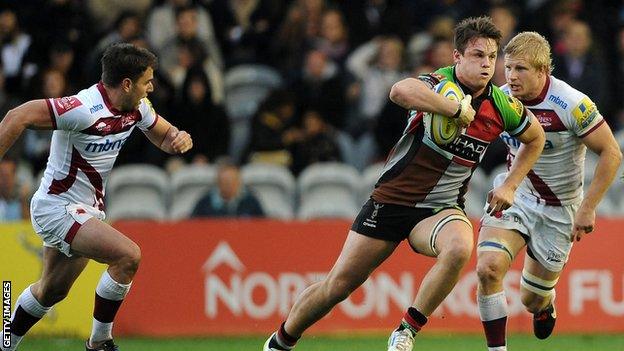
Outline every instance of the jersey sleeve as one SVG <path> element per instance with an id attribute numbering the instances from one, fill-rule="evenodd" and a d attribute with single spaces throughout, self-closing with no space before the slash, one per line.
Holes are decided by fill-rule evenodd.
<path id="1" fill-rule="evenodd" d="M 441 68 L 432 73 L 424 74 L 418 76 L 418 79 L 424 82 L 431 89 L 432 89 L 443 80 L 452 80 L 453 76 L 453 70 L 452 66 Z"/>
<path id="2" fill-rule="evenodd" d="M 144 131 L 149 130 L 153 128 L 160 117 L 156 112 L 151 103 L 147 98 L 142 99 L 139 107 L 139 111 L 141 115 L 141 119 L 137 125 L 140 129 Z"/>
<path id="3" fill-rule="evenodd" d="M 587 136 L 589 134 L 604 122 L 604 119 L 598 110 L 596 105 L 590 98 L 583 94 L 582 97 L 578 103 L 573 107 L 570 113 L 570 124 L 569 128 L 577 135 L 581 137 Z"/>
<path id="4" fill-rule="evenodd" d="M 65 97 L 45 99 L 48 106 L 54 129 L 58 130 L 79 131 L 89 127 L 92 124 L 93 120 L 92 116 L 88 109 L 87 105 L 77 96 L 69 96 Z"/>
<path id="5" fill-rule="evenodd" d="M 503 119 L 504 129 L 509 135 L 514 136 L 520 135 L 529 127 L 530 123 L 525 106 L 515 97 L 506 95 L 499 89 L 496 87 L 493 96 L 495 104 Z"/>

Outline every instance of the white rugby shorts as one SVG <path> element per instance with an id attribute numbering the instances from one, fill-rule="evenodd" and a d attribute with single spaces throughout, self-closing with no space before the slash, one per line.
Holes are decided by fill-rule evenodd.
<path id="1" fill-rule="evenodd" d="M 551 272 L 558 272 L 562 270 L 569 257 L 572 246 L 570 239 L 572 233 L 575 214 L 580 204 L 555 206 L 538 203 L 534 197 L 517 192 L 512 206 L 503 212 L 499 218 L 486 214 L 482 217 L 481 225 L 485 227 L 492 227 L 515 230 L 529 237 L 528 246 L 539 263 Z"/>
<path id="2" fill-rule="evenodd" d="M 33 197 L 30 208 L 32 225 L 35 231 L 43 240 L 44 246 L 55 248 L 69 257 L 71 257 L 70 246 L 73 239 L 81 225 L 91 218 L 96 218 L 100 220 L 104 220 L 105 216 L 104 212 L 89 205 L 72 203 L 62 198 L 52 195 L 46 195 L 42 196 L 36 193 Z"/>

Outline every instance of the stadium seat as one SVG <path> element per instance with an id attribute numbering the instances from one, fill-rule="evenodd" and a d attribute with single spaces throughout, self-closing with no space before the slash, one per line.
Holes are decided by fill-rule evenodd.
<path id="1" fill-rule="evenodd" d="M 196 204 L 203 195 L 207 193 L 210 189 L 216 185 L 217 177 L 216 167 L 209 165 L 190 165 L 182 168 L 174 172 L 171 176 L 171 188 L 172 194 L 170 212 L 170 218 L 175 220 L 187 218 L 190 216 Z"/>
<path id="2" fill-rule="evenodd" d="M 120 219 L 155 219 L 162 220 L 166 218 L 166 206 L 169 193 L 169 180 L 165 171 L 155 166 L 140 164 L 134 165 L 126 165 L 115 168 L 111 173 L 107 186 L 107 212 L 108 218 L 113 220 Z"/>
<path id="3" fill-rule="evenodd" d="M 361 205 L 360 199 L 361 177 L 355 168 L 346 164 L 331 162 L 314 164 L 303 170 L 298 179 L 298 186 L 300 197 L 300 207 L 298 213 L 298 218 L 305 220 L 320 218 L 344 218 L 353 219 L 358 212 Z"/>
<path id="4" fill-rule="evenodd" d="M 369 198 L 373 190 L 376 183 L 380 176 L 384 166 L 384 163 L 380 163 L 382 162 L 370 165 L 363 170 L 362 174 L 360 196 L 360 200 L 365 203 Z"/>
<path id="5" fill-rule="evenodd" d="M 274 69 L 268 66 L 253 64 L 246 64 L 233 67 L 226 72 L 224 77 L 225 85 L 225 108 L 230 119 L 231 131 L 231 139 L 229 154 L 235 160 L 239 160 L 248 142 L 249 136 L 250 121 L 257 109 L 259 104 L 267 96 L 269 92 L 281 86 L 283 82 L 281 75 Z"/>
<path id="6" fill-rule="evenodd" d="M 251 163 L 244 166 L 241 171 L 243 182 L 259 199 L 267 217 L 287 220 L 292 219 L 294 215 L 295 179 L 289 170 L 285 167 L 277 165 L 261 163 Z"/>

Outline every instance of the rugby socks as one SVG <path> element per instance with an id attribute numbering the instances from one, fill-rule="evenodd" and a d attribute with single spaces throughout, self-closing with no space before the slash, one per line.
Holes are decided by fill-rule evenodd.
<path id="1" fill-rule="evenodd" d="M 131 284 L 121 284 L 112 279 L 107 270 L 102 275 L 96 289 L 92 332 L 88 343 L 91 345 L 112 339 L 112 335 L 113 321 L 117 312 L 130 288 Z"/>
<path id="2" fill-rule="evenodd" d="M 283 322 L 280 326 L 279 330 L 274 334 L 274 336 L 269 343 L 269 347 L 278 349 L 287 350 L 292 350 L 295 346 L 299 338 L 294 337 L 288 334 L 284 328 L 285 322 Z"/>
<path id="3" fill-rule="evenodd" d="M 15 350 L 23 337 L 33 325 L 37 323 L 52 307 L 45 307 L 38 302 L 31 291 L 31 286 L 28 286 L 21 294 L 18 298 L 11 319 L 11 346 L 3 350 L 11 351 Z"/>
<path id="4" fill-rule="evenodd" d="M 426 324 L 428 320 L 426 316 L 425 316 L 414 307 L 409 307 L 404 315 L 400 325 L 396 330 L 410 329 L 414 335 Z"/>
<path id="5" fill-rule="evenodd" d="M 508 313 L 508 309 L 506 297 L 504 291 L 490 295 L 478 295 L 478 304 L 480 317 L 484 328 L 488 349 L 488 351 L 507 351 L 506 344 L 506 325 Z"/>

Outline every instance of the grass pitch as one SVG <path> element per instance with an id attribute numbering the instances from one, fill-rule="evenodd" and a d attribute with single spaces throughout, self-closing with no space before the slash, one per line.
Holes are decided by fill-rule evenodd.
<path id="1" fill-rule="evenodd" d="M 261 351 L 266 336 L 243 336 L 239 337 L 164 339 L 129 338 L 116 340 L 122 351 L 227 351 Z M 583 351 L 606 350 L 624 350 L 624 334 L 585 335 L 571 334 L 556 334 L 545 340 L 538 340 L 531 335 L 521 334 L 515 334 L 508 337 L 508 348 L 512 351 Z M 301 340 L 297 346 L 296 351 L 381 351 L 386 350 L 387 335 L 372 335 L 342 336 L 309 336 Z M 428 335 L 424 334 L 418 336 L 413 350 L 452 351 L 481 351 L 486 350 L 485 342 L 483 336 L 475 334 L 444 334 Z M 25 338 L 20 346 L 20 350 L 31 351 L 84 350 L 84 341 L 76 339 L 61 339 Z"/>

